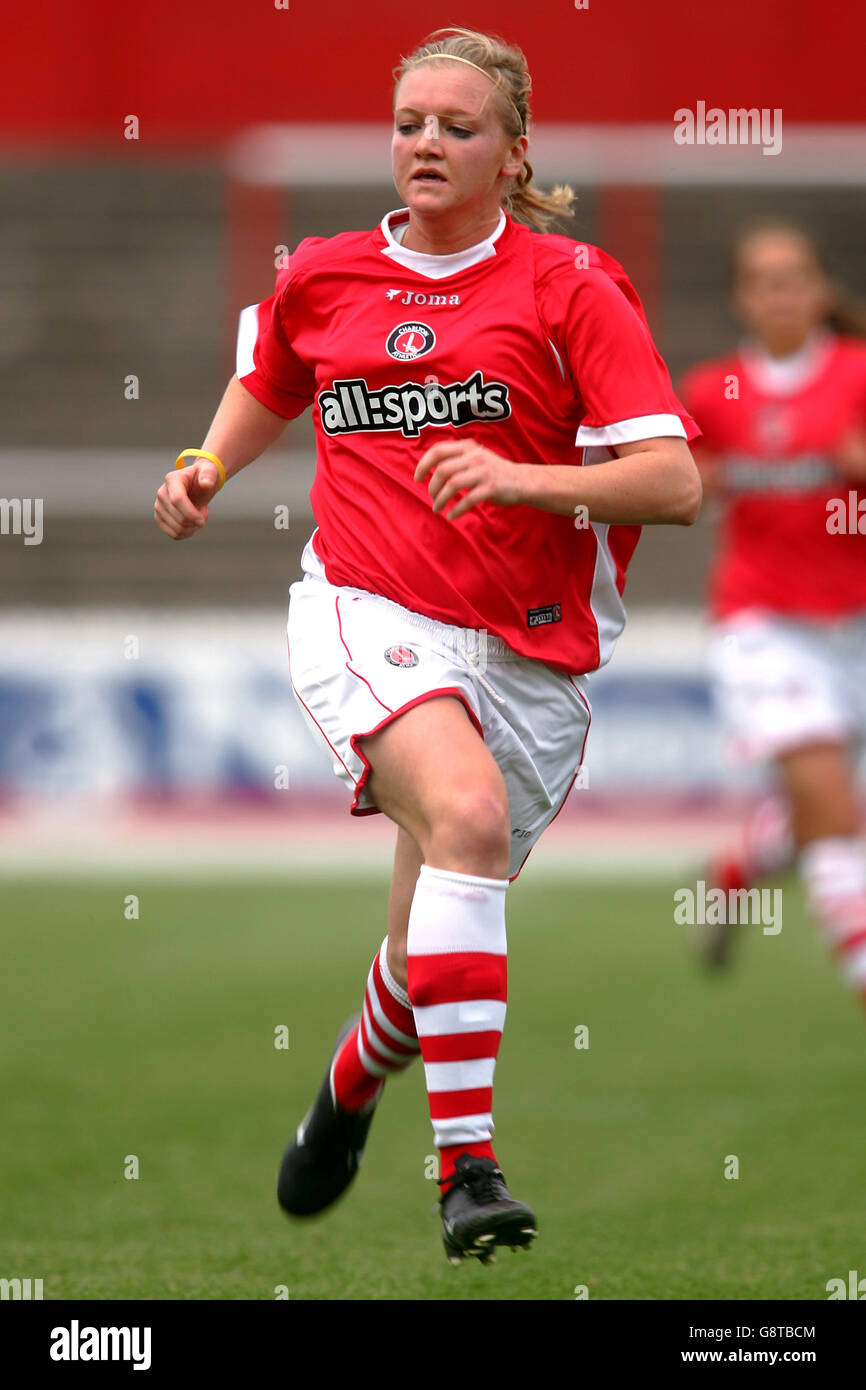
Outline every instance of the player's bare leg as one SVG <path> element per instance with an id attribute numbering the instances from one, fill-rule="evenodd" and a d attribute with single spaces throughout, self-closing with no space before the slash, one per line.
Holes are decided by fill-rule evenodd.
<path id="1" fill-rule="evenodd" d="M 794 864 L 796 858 L 788 799 L 784 793 L 775 792 L 761 797 L 750 810 L 739 832 L 736 843 L 726 846 L 709 864 L 704 875 L 708 887 L 721 890 L 727 896 L 730 892 L 746 890 L 758 885 L 768 878 L 786 871 Z M 735 942 L 741 934 L 739 924 L 724 920 L 706 924 L 701 931 L 697 943 L 704 962 L 714 968 L 726 967 L 730 962 Z"/>
<path id="2" fill-rule="evenodd" d="M 490 1145 L 493 1072 L 504 1020 L 506 993 L 504 902 L 510 853 L 510 829 L 507 794 L 501 773 L 458 699 L 435 696 L 406 712 L 363 743 L 372 770 L 368 785 L 372 800 L 399 826 L 389 907 L 389 933 L 370 971 L 363 1016 L 345 1025 L 320 1094 L 284 1157 L 278 1190 L 283 1207 L 295 1216 L 321 1211 L 342 1193 L 356 1174 L 374 1110 L 388 1072 L 403 1068 L 421 1046 L 436 1141 L 441 1157 L 443 1239 L 448 1257 L 456 1264 L 470 1254 L 490 1263 L 496 1243 L 527 1248 L 537 1231 L 533 1212 L 510 1196 Z"/>
<path id="3" fill-rule="evenodd" d="M 823 838 L 856 836 L 861 828 L 848 747 L 836 742 L 806 746 L 796 749 L 776 759 L 790 805 L 793 831 L 798 848 Z"/>
<path id="4" fill-rule="evenodd" d="M 410 838 L 398 844 L 399 873 L 393 892 L 391 923 L 395 938 L 401 938 L 406 883 L 418 871 L 407 930 L 407 983 L 424 1061 L 435 1141 L 441 1157 L 442 1214 L 446 1252 L 454 1264 L 471 1254 L 489 1263 L 496 1243 L 526 1248 L 536 1232 L 532 1210 L 511 1198 L 492 1150 L 492 1078 L 504 1020 L 506 993 L 505 895 L 510 855 L 510 824 L 507 794 L 502 774 L 459 700 L 441 695 L 412 708 L 365 742 L 364 752 L 372 767 L 368 785 L 371 798 Z"/>
<path id="5" fill-rule="evenodd" d="M 800 747 L 778 758 L 777 763 L 789 801 L 800 875 L 809 909 L 832 951 L 836 954 L 849 984 L 866 1004 L 866 858 L 860 836 L 860 817 L 849 749 L 842 743 L 829 742 Z"/>
<path id="6" fill-rule="evenodd" d="M 394 979 L 405 989 L 407 984 L 406 949 L 409 915 L 421 867 L 424 861 L 423 854 L 415 839 L 406 831 L 398 827 L 393 870 L 388 905 L 388 936 L 387 959 L 389 968 Z"/>
<path id="7" fill-rule="evenodd" d="M 423 855 L 427 867 L 506 880 L 510 855 L 510 827 L 507 794 L 503 776 L 458 698 L 440 695 L 413 707 L 363 743 L 364 752 L 372 767 L 367 789 L 378 807 L 412 837 Z"/>
<path id="8" fill-rule="evenodd" d="M 346 1110 L 357 1111 L 378 1100 L 386 1077 L 406 1069 L 420 1052 L 412 1009 L 407 991 L 406 948 L 409 915 L 422 860 L 420 848 L 410 835 L 398 829 L 388 908 L 388 935 L 379 948 L 368 976 L 363 1012 L 347 1035 L 333 1064 L 334 1100 Z"/>
<path id="9" fill-rule="evenodd" d="M 341 1028 L 320 1093 L 283 1156 L 278 1185 L 279 1202 L 290 1216 L 302 1217 L 316 1214 L 332 1204 L 349 1186 L 360 1166 L 374 1112 L 381 1097 L 386 1078 L 406 1069 L 420 1052 L 411 1003 L 406 988 L 406 944 L 409 914 L 422 861 L 421 851 L 411 836 L 399 828 L 388 909 L 388 935 L 379 947 L 368 974 L 362 1013 L 347 1020 Z"/>
<path id="10" fill-rule="evenodd" d="M 398 829 L 388 908 L 388 933 L 378 950 L 368 975 L 362 1014 L 349 1021 L 346 1033 L 333 1060 L 332 1083 L 334 1103 L 349 1112 L 371 1112 L 381 1095 L 385 1079 L 406 1069 L 418 1055 L 420 1050 L 407 988 L 406 949 L 409 915 L 423 858 L 419 846 L 407 832 Z"/>

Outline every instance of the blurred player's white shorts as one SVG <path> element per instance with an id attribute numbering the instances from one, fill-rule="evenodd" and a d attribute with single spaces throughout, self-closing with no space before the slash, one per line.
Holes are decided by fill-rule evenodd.
<path id="1" fill-rule="evenodd" d="M 295 694 L 309 727 L 330 758 L 336 775 L 353 791 L 352 814 L 369 814 L 378 810 L 365 787 L 370 768 L 360 741 L 417 703 L 448 692 L 461 700 L 502 772 L 507 787 L 512 829 L 509 876 L 514 879 L 538 838 L 559 811 L 581 766 L 591 715 L 584 676 L 572 676 L 513 652 L 502 639 L 478 630 L 457 628 L 416 614 L 391 601 L 358 589 L 333 586 L 310 571 L 321 567 L 308 544 L 304 557 L 305 578 L 291 585 L 287 631 L 291 676 Z M 444 767 L 448 750 L 441 750 Z"/>
<path id="2" fill-rule="evenodd" d="M 795 748 L 822 741 L 854 742 L 866 738 L 866 613 L 831 621 L 799 620 L 752 609 L 732 616 L 714 627 L 708 656 L 717 704 L 730 738 L 731 756 L 765 761 Z"/>

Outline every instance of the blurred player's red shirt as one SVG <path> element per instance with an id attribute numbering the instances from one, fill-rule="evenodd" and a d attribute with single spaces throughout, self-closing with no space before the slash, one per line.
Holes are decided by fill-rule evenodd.
<path id="1" fill-rule="evenodd" d="M 719 462 L 725 503 L 719 551 L 711 583 L 711 606 L 717 618 L 752 607 L 820 620 L 866 609 L 866 533 L 828 530 L 828 500 L 847 499 L 856 488 L 832 461 L 834 452 L 847 431 L 866 431 L 866 343 L 817 332 L 799 355 L 776 368 L 760 350 L 746 344 L 730 355 L 692 368 L 679 384 L 679 393 L 698 421 L 703 435 L 701 446 Z M 862 484 L 853 506 L 866 497 Z"/>
<path id="2" fill-rule="evenodd" d="M 241 314 L 237 377 L 261 403 L 290 419 L 313 403 L 318 449 L 311 501 L 317 525 L 312 543 L 330 584 L 366 589 L 441 622 L 498 634 L 517 652 L 574 673 L 590 672 L 608 659 L 625 620 L 621 596 L 640 527 L 593 524 L 578 529 L 573 518 L 530 508 L 482 504 L 454 522 L 432 512 L 427 484 L 413 481 L 417 462 L 430 445 L 446 438 L 471 438 L 514 462 L 579 465 L 609 458 L 610 444 L 666 435 L 694 438 L 699 432 L 673 393 L 669 375 L 651 340 L 642 307 L 621 266 L 604 252 L 561 236 L 536 234 L 503 213 L 492 237 L 455 257 L 423 256 L 403 248 L 397 239 L 409 216 L 406 209 L 388 214 L 377 229 L 303 240 L 278 275 L 273 296 Z"/>

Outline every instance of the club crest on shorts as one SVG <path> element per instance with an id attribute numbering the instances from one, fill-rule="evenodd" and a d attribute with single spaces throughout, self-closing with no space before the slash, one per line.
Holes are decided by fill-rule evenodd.
<path id="1" fill-rule="evenodd" d="M 404 645 L 397 645 L 387 648 L 384 654 L 387 661 L 391 664 L 398 667 L 415 667 L 419 661 L 418 655 L 409 647 Z"/>
<path id="2" fill-rule="evenodd" d="M 390 356 L 399 361 L 409 361 L 428 353 L 436 343 L 435 333 L 427 324 L 416 322 L 405 322 L 394 329 L 387 338 L 386 349 Z"/>

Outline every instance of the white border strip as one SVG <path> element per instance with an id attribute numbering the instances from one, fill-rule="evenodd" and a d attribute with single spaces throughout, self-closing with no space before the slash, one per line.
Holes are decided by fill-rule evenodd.
<path id="1" fill-rule="evenodd" d="M 254 351 L 258 335 L 258 305 L 250 305 L 241 310 L 239 316 L 236 352 L 236 375 L 241 379 L 255 370 Z"/>
<path id="2" fill-rule="evenodd" d="M 640 417 L 634 417 L 599 427 L 579 426 L 575 441 L 577 446 L 594 447 L 634 442 L 644 439 L 677 436 L 685 438 L 687 433 L 678 415 L 671 414 L 657 414 Z"/>

